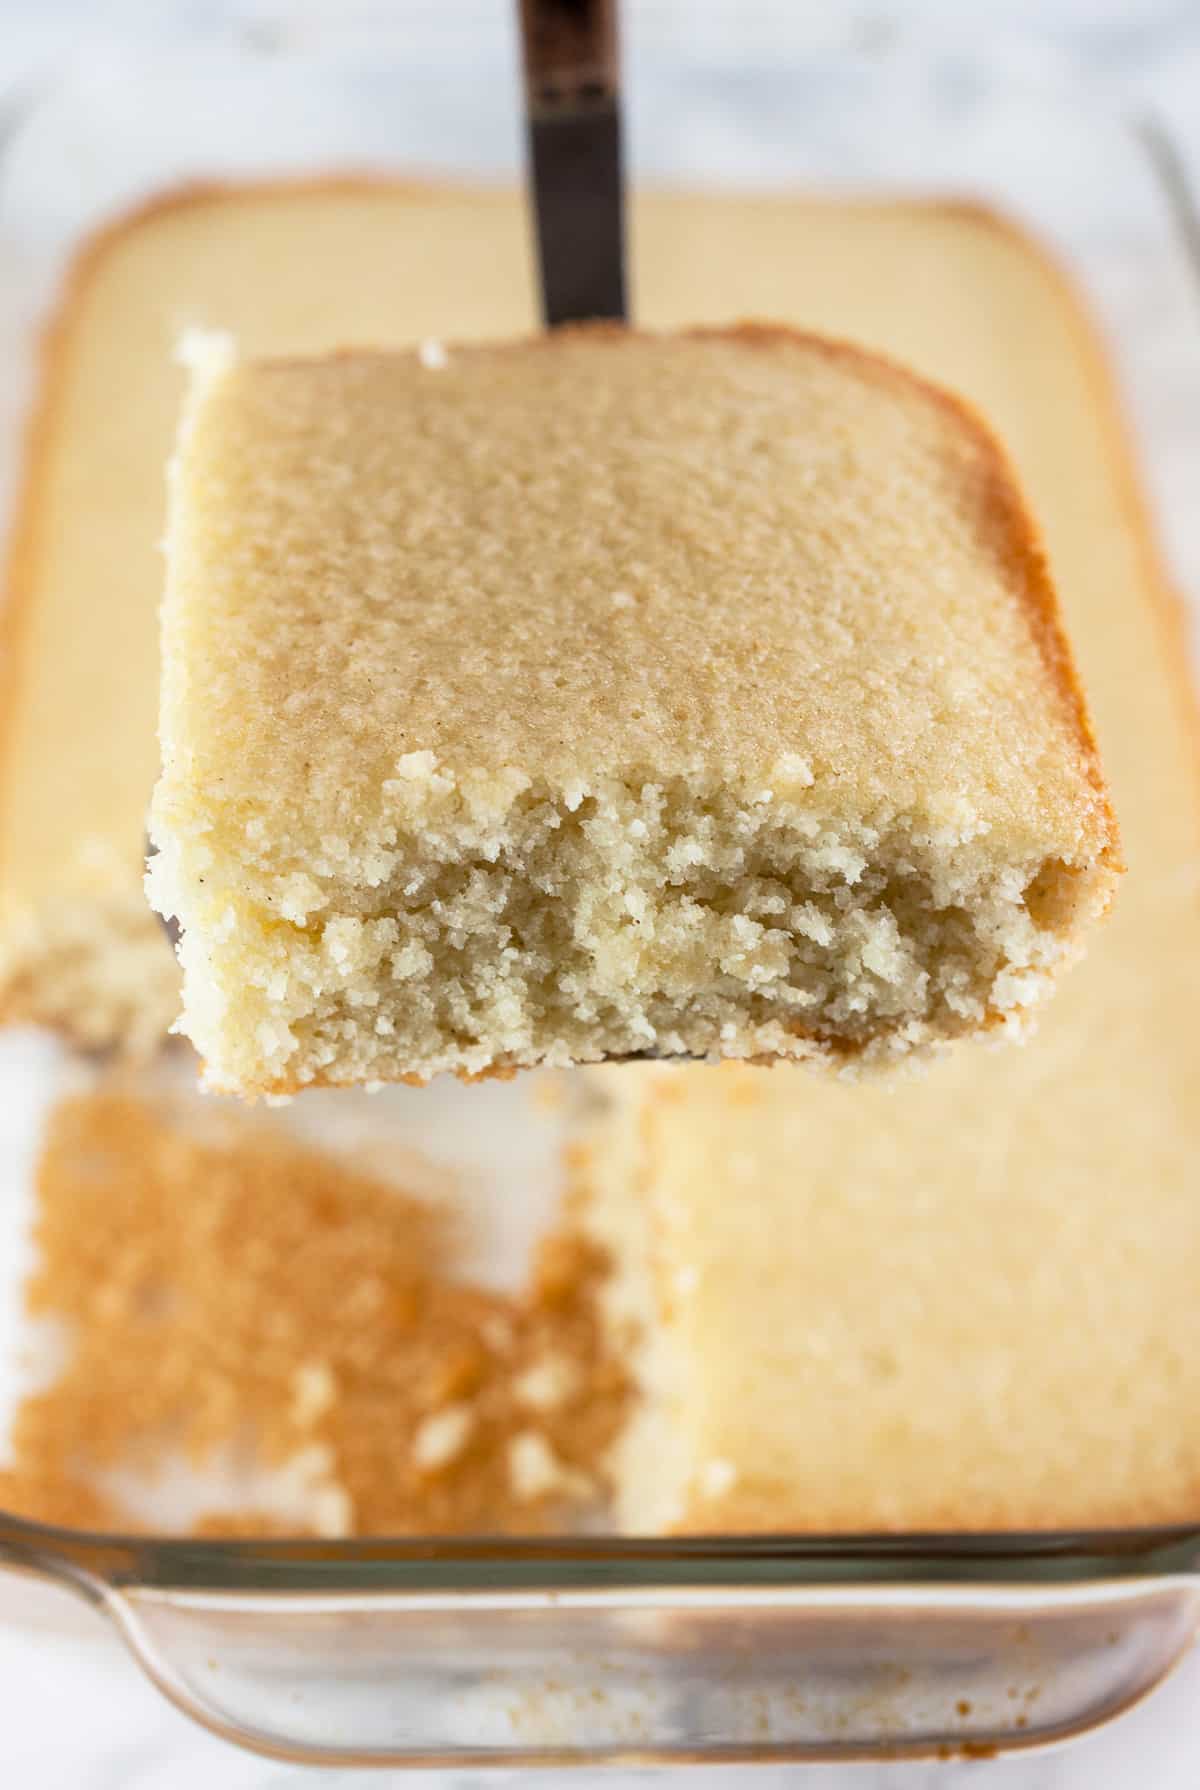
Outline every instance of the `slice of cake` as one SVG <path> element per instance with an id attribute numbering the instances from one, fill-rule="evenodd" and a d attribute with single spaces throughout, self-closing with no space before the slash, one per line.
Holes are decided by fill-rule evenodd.
<path id="1" fill-rule="evenodd" d="M 1115 831 L 1047 573 L 1007 463 L 982 424 L 957 402 L 876 356 L 782 328 L 747 326 L 665 337 L 596 328 L 494 347 L 250 362 L 205 358 L 189 404 L 172 481 L 164 632 L 163 775 L 154 801 L 155 903 L 184 925 L 185 1024 L 215 1086 L 252 1092 L 649 1054 L 879 1061 L 1023 1017 L 1107 906 L 1116 874 Z"/>

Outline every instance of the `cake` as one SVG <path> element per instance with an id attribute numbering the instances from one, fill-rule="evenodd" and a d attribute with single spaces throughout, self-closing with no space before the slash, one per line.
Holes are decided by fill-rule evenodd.
<path id="1" fill-rule="evenodd" d="M 616 1455 L 620 1527 L 633 1532 L 1022 1530 L 1194 1522 L 1200 1506 L 1200 1183 L 1200 1059 L 1193 1030 L 1200 997 L 1200 815 L 1196 715 L 1179 615 L 1150 544 L 1106 370 L 1074 297 L 1052 267 L 1018 237 L 997 233 L 981 256 L 979 329 L 959 335 L 955 369 L 967 389 L 986 398 L 1008 383 L 1003 426 L 1038 496 L 1077 654 L 1098 721 L 1130 866 L 1111 920 L 1046 1012 L 1037 1036 L 1024 1051 L 963 1052 L 903 1088 L 828 1085 L 789 1068 L 630 1066 L 591 1071 L 601 1102 L 586 1170 L 591 1226 L 616 1260 L 608 1322 L 633 1352 L 640 1392 Z"/>
<path id="2" fill-rule="evenodd" d="M 1108 903 L 1116 875 L 1115 830 L 1046 567 L 1010 470 L 992 437 L 963 405 L 875 355 L 783 327 L 748 326 L 662 335 L 595 326 L 496 345 L 237 361 L 228 344 L 201 344 L 172 477 L 167 543 L 161 776 L 153 811 L 155 905 L 181 922 L 185 1026 L 216 1087 L 250 1094 L 651 1055 L 879 1063 L 1025 1017 Z"/>
<path id="3" fill-rule="evenodd" d="M 1200 1078 L 1194 1040 L 1200 961 L 1196 876 L 1200 789 L 1185 640 L 1151 544 L 1105 362 L 1072 291 L 1034 243 L 983 211 L 953 204 L 809 198 L 637 194 L 632 205 L 636 315 L 656 329 L 762 311 L 864 343 L 961 392 L 997 426 L 1036 508 L 1103 748 L 1131 866 L 1110 919 L 1023 1051 L 961 1052 L 915 1087 L 838 1089 L 801 1071 L 614 1066 L 591 1072 L 610 1102 L 590 1153 L 589 1183 L 613 1164 L 608 1218 L 593 1193 L 592 1223 L 625 1233 L 610 1320 L 623 1344 L 637 1332 L 643 1408 L 619 1453 L 621 1520 L 632 1528 L 854 1529 L 872 1521 L 965 1529 L 1196 1520 L 1200 1466 L 1196 1285 L 1200 1282 Z M 83 253 L 49 342 L 3 619 L 8 672 L 0 769 L 0 911 L 7 954 L 3 1014 L 38 1013 L 76 1032 L 92 988 L 97 1026 L 156 1025 L 145 970 L 157 962 L 166 992 L 156 1011 L 175 1013 L 175 962 L 141 893 L 144 815 L 155 770 L 163 479 L 183 383 L 171 351 L 181 324 L 231 330 L 245 353 L 318 353 L 339 343 L 516 334 L 535 322 L 521 197 L 359 182 L 186 192 L 117 225 Z M 743 1371 L 747 1430 L 718 1428 L 716 1400 L 692 1429 L 669 1410 L 654 1420 L 642 1318 L 659 1312 L 644 1246 L 620 1223 L 641 1132 L 656 1160 L 696 1160 L 714 1198 L 739 1190 L 728 1220 L 742 1286 L 751 1274 L 737 1111 L 743 1086 L 755 1089 L 756 1201 L 778 1218 L 771 1176 L 790 1194 L 783 1253 L 804 1271 L 786 1303 L 773 1276 L 719 1314 L 711 1268 L 688 1323 L 655 1325 L 693 1409 L 702 1312 L 726 1326 L 718 1343 L 758 1364 Z M 890 1408 L 880 1401 L 889 1360 L 863 1344 L 838 1365 L 840 1435 L 853 1460 L 839 1477 L 828 1451 L 830 1398 L 820 1340 L 836 1292 L 877 1347 L 921 1247 L 934 1251 L 911 1307 L 955 1352 L 941 1367 L 903 1336 Z M 644 1205 L 667 1276 L 692 1265 L 652 1186 Z M 794 1338 L 788 1355 L 760 1350 L 743 1311 L 763 1299 Z M 824 1455 L 793 1484 L 788 1476 L 826 1421 Z M 765 1461 L 766 1424 L 791 1432 L 787 1455 Z M 72 994 L 54 969 L 55 936 L 69 943 Z M 798 1158 L 786 1177 L 779 1157 L 790 1140 Z M 139 928 L 145 959 L 126 955 Z M 902 1245 L 895 1275 L 882 1252 Z"/>

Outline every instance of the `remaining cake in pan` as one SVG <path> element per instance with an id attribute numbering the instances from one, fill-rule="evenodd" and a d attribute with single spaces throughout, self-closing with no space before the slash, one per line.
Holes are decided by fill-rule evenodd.
<path id="1" fill-rule="evenodd" d="M 218 1088 L 283 1092 L 311 1083 L 420 1078 L 647 1053 L 881 1061 L 1025 1015 L 1109 900 L 1116 874 L 1114 827 L 1046 569 L 1006 461 L 964 406 L 874 355 L 778 327 L 747 326 L 665 337 L 595 327 L 496 347 L 237 362 L 212 343 L 195 381 L 172 477 L 164 632 L 163 771 L 154 806 L 156 904 L 183 923 L 185 1026 Z"/>
<path id="2" fill-rule="evenodd" d="M 1174 1100 L 1200 1101 L 1195 1062 L 1169 1063 L 1126 1007 L 1106 1022 L 1133 1024 L 1123 1040 L 1097 1028 L 1102 997 L 1076 1002 L 1074 976 L 1030 1047 L 980 1063 L 969 1052 L 904 1090 L 828 1085 L 789 1065 L 769 1072 L 738 1065 L 593 1070 L 614 1085 L 616 1111 L 597 1129 L 588 1160 L 591 1226 L 616 1263 L 608 1304 L 613 1349 L 628 1348 L 639 1393 L 614 1459 L 620 1527 L 629 1532 L 1015 1529 L 1194 1520 L 1200 1505 L 1200 1323 L 1192 1290 L 1200 1264 L 1194 1122 Z"/>

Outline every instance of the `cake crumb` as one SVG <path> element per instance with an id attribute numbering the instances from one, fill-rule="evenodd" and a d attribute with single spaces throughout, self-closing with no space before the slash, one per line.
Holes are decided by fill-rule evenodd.
<path id="1" fill-rule="evenodd" d="M 512 1437 L 508 1445 L 508 1467 L 512 1492 L 518 1503 L 529 1504 L 560 1494 L 586 1490 L 586 1481 L 579 1471 L 567 1468 L 557 1455 L 544 1434 L 535 1430 L 525 1430 Z"/>
<path id="2" fill-rule="evenodd" d="M 701 1492 L 704 1498 L 711 1500 L 719 1499 L 728 1493 L 737 1482 L 738 1474 L 734 1463 L 725 1458 L 715 1457 L 705 1462 L 701 1472 Z"/>
<path id="3" fill-rule="evenodd" d="M 448 1406 L 425 1419 L 415 1433 L 412 1444 L 412 1459 L 421 1472 L 435 1472 L 446 1466 L 460 1454 L 468 1442 L 474 1422 L 473 1413 L 467 1405 Z"/>
<path id="4" fill-rule="evenodd" d="M 304 1429 L 316 1423 L 326 1412 L 332 1404 L 336 1395 L 336 1383 L 327 1362 L 300 1364 L 293 1377 L 292 1420 L 297 1428 Z"/>
<path id="5" fill-rule="evenodd" d="M 345 1539 L 353 1533 L 353 1503 L 343 1486 L 332 1484 L 320 1488 L 314 1496 L 312 1518 L 313 1528 L 320 1537 L 327 1539 Z"/>
<path id="6" fill-rule="evenodd" d="M 550 1357 L 534 1363 L 514 1381 L 514 1392 L 519 1402 L 535 1411 L 548 1411 L 556 1408 L 570 1397 L 576 1386 L 576 1374 L 572 1363 L 564 1357 Z"/>
<path id="7" fill-rule="evenodd" d="M 256 1505 L 202 1512 L 189 1527 L 195 1535 L 239 1537 L 548 1532 L 570 1525 L 605 1489 L 603 1464 L 628 1400 L 626 1369 L 604 1342 L 598 1307 L 607 1258 L 564 1219 L 540 1241 L 525 1287 L 508 1294 L 463 1281 L 454 1258 L 455 1215 L 282 1134 L 272 1121 L 223 1113 L 215 1124 L 203 1104 L 152 1100 L 119 1079 L 61 1102 L 49 1117 L 36 1174 L 36 1266 L 24 1290 L 29 1317 L 64 1320 L 71 1344 L 57 1378 L 20 1402 L 13 1425 L 11 1464 L 0 1472 L 0 1504 L 12 1513 L 65 1526 L 146 1531 L 147 1520 L 106 1490 L 118 1468 L 147 1476 L 181 1454 L 199 1468 L 220 1449 L 246 1447 L 304 1515 L 300 1522 Z M 538 1432 L 529 1430 L 529 1386 L 542 1395 Z"/>

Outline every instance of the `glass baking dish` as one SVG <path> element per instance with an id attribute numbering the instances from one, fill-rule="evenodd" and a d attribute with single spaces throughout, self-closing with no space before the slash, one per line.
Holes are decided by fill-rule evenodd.
<path id="1" fill-rule="evenodd" d="M 59 1580 L 105 1611 L 152 1677 L 181 1707 L 231 1739 L 288 1760 L 436 1765 L 840 1758 L 1023 1746 L 1068 1736 L 1117 1712 L 1157 1682 L 1187 1646 L 1200 1619 L 1200 1509 L 1196 1527 L 1099 1533 L 564 1540 L 200 1541 L 84 1534 L 0 1516 L 0 1556 L 11 1566 Z M 1200 590 L 1200 531 L 1186 499 L 1200 407 L 1200 333 L 1177 193 L 1162 178 L 1164 140 L 1073 101 L 978 85 L 953 63 L 819 55 L 794 66 L 743 61 L 731 69 L 639 36 L 632 20 L 630 142 L 635 179 L 663 184 L 897 190 L 984 199 L 1030 225 L 1070 263 L 1112 340 L 1171 560 L 1185 586 Z M 38 96 L 13 123 L 0 172 L 0 255 L 4 257 L 0 465 L 9 491 L 36 330 L 74 246 L 101 221 L 176 183 L 229 176 L 355 169 L 514 180 L 521 159 L 512 42 L 464 60 L 450 31 L 425 49 L 333 32 L 281 38 L 261 30 L 241 46 L 200 36 L 185 50 L 97 51 Z M 41 1040 L 0 1056 L 4 1106 L 16 1110 L 52 1071 Z M 8 1128 L 9 1177 L 27 1174 Z"/>

